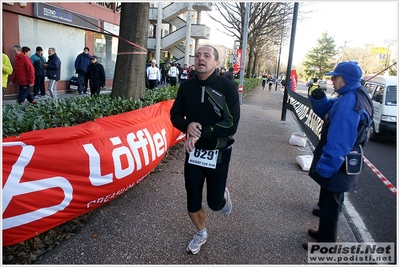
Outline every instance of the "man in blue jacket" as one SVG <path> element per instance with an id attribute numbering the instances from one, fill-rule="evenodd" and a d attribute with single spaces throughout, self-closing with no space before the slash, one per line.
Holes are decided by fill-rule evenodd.
<path id="1" fill-rule="evenodd" d="M 56 53 L 56 49 L 52 47 L 48 49 L 48 61 L 43 65 L 46 69 L 46 74 L 49 80 L 48 86 L 48 90 L 50 94 L 51 97 L 55 100 L 57 100 L 57 86 L 59 79 L 60 81 L 61 69 L 61 62 L 59 58 Z"/>
<path id="2" fill-rule="evenodd" d="M 330 77 L 333 83 L 334 91 L 340 95 L 336 98 L 328 99 L 321 88 L 313 90 L 310 97 L 312 108 L 317 115 L 324 120 L 323 126 L 321 132 L 321 139 L 314 152 L 314 158 L 308 175 L 317 182 L 321 187 L 319 199 L 320 212 L 319 213 L 320 220 L 318 229 L 309 229 L 308 234 L 319 242 L 336 242 L 338 221 L 341 207 L 344 199 L 344 192 L 350 191 L 354 189 L 362 166 L 362 154 L 356 162 L 360 165 L 357 172 L 350 170 L 345 161 L 348 155 L 352 150 L 361 153 L 361 146 L 364 146 L 367 141 L 367 130 L 370 125 L 373 114 L 373 108 L 372 103 L 365 88 L 361 86 L 362 71 L 356 62 L 340 62 L 333 71 L 325 74 Z M 302 245 L 307 250 L 307 241 Z"/>
<path id="3" fill-rule="evenodd" d="M 45 83 L 44 85 L 46 71 L 44 65 L 46 63 L 46 59 L 43 55 L 43 51 L 42 47 L 38 46 L 37 46 L 35 54 L 30 57 L 32 58 L 30 58 L 35 69 L 35 80 L 33 92 L 33 95 L 37 100 L 38 98 L 39 91 L 42 97 L 46 97 L 45 87 Z"/>
<path id="4" fill-rule="evenodd" d="M 75 60 L 74 66 L 75 66 L 76 73 L 78 74 L 79 81 L 83 82 L 83 89 L 82 91 L 80 86 L 79 88 L 79 94 L 88 94 L 87 91 L 88 86 L 87 79 L 88 81 L 87 72 L 88 67 L 91 63 L 91 56 L 89 53 L 89 48 L 85 47 L 82 53 L 79 54 Z"/>

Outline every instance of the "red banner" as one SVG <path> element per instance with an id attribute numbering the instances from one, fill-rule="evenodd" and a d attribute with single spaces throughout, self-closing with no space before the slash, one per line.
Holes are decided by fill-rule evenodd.
<path id="1" fill-rule="evenodd" d="M 241 67 L 242 53 L 242 49 L 237 49 L 236 54 L 236 61 L 234 65 L 234 73 L 236 73 L 240 71 Z"/>
<path id="2" fill-rule="evenodd" d="M 102 205 L 118 197 L 141 181 L 155 168 L 165 155 L 168 148 L 183 140 L 184 135 L 171 124 L 169 112 L 174 100 L 170 100 L 138 110 L 118 115 L 102 118 L 72 127 L 64 127 L 34 131 L 22 134 L 18 137 L 11 137 L 3 139 L 3 163 L 2 218 L 3 246 L 11 245 L 25 240 L 48 230 Z"/>
<path id="3" fill-rule="evenodd" d="M 291 70 L 290 81 L 291 79 L 291 90 L 296 91 L 297 87 L 298 77 L 296 71 L 297 70 Z"/>

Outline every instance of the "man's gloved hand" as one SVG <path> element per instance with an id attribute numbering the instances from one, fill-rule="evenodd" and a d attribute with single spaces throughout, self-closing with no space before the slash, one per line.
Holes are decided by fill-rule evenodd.
<path id="1" fill-rule="evenodd" d="M 320 99 L 324 98 L 325 94 L 323 89 L 319 88 L 315 89 L 314 89 L 311 94 L 311 96 L 315 99 Z"/>

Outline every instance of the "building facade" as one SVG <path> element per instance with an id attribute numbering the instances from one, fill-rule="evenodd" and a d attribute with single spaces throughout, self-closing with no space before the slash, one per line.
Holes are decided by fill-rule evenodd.
<path id="1" fill-rule="evenodd" d="M 3 28 L 3 52 L 9 56 L 12 64 L 14 64 L 15 58 L 12 48 L 15 44 L 30 47 L 32 56 L 37 46 L 42 46 L 44 56 L 48 58 L 47 52 L 49 47 L 54 47 L 61 62 L 61 79 L 58 85 L 58 90 L 63 92 L 67 89 L 70 77 L 75 74 L 74 63 L 78 54 L 83 52 L 83 47 L 89 47 L 91 55 L 96 55 L 100 63 L 104 66 L 107 78 L 106 87 L 111 87 L 114 74 L 119 39 L 120 3 L 116 2 L 109 3 L 99 2 L 2 2 Z M 201 12 L 211 10 L 211 3 L 196 3 L 166 2 L 164 3 L 150 3 L 150 9 L 148 21 L 148 39 L 147 48 L 148 52 L 147 59 L 157 59 L 157 62 L 165 62 L 174 61 L 182 63 L 190 62 L 199 39 L 209 39 L 210 30 L 207 26 L 200 24 Z M 7 86 L 6 97 L 15 96 L 18 92 L 18 85 Z"/>

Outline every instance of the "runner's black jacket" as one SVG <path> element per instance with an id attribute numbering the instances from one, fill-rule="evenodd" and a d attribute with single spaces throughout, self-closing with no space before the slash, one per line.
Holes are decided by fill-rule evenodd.
<path id="1" fill-rule="evenodd" d="M 196 148 L 207 149 L 226 148 L 234 142 L 233 135 L 236 133 L 240 116 L 240 108 L 238 92 L 235 83 L 218 74 L 215 70 L 212 75 L 205 80 L 199 80 L 197 76 L 182 83 L 178 91 L 176 99 L 170 111 L 171 121 L 176 128 L 185 133 L 187 132 L 188 125 L 192 122 L 199 122 L 202 126 L 202 130 L 201 137 L 195 145 Z"/>

